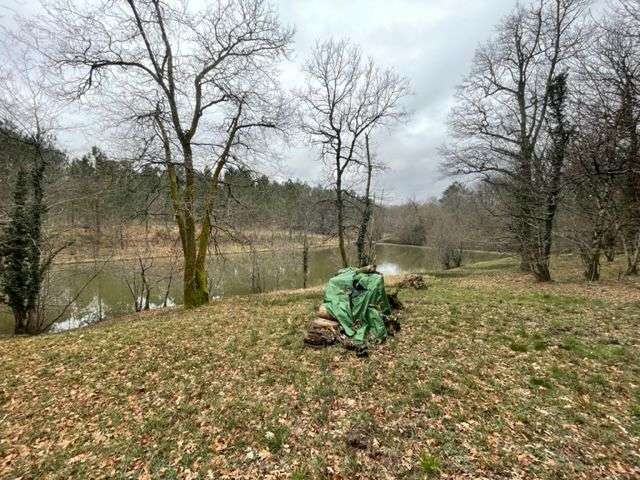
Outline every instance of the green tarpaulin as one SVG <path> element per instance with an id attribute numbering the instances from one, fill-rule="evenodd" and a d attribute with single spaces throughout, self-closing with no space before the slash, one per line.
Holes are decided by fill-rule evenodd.
<path id="1" fill-rule="evenodd" d="M 339 271 L 327 284 L 324 295 L 324 305 L 329 313 L 340 323 L 345 334 L 357 343 L 363 343 L 371 338 L 381 340 L 387 336 L 383 315 L 391 314 L 391 308 L 386 294 L 383 277 L 380 273 L 368 273 L 355 268 L 346 268 Z"/>

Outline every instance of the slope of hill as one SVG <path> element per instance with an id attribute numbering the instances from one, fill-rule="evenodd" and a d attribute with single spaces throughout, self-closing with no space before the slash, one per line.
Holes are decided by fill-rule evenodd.
<path id="1" fill-rule="evenodd" d="M 606 281 L 599 285 L 568 281 L 576 277 L 572 261 L 563 259 L 563 281 L 543 286 L 516 272 L 510 259 L 480 264 L 430 279 L 428 290 L 401 292 L 405 306 L 401 332 L 362 360 L 338 347 L 321 350 L 306 349 L 301 341 L 305 325 L 320 301 L 319 289 L 227 299 L 194 311 L 175 310 L 130 317 L 70 333 L 0 340 L 0 478 L 249 478 L 571 478 L 637 478 L 640 473 L 640 290 L 635 282 Z"/>

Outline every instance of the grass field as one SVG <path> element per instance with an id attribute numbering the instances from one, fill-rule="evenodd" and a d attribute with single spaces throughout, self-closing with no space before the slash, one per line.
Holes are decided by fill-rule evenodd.
<path id="1" fill-rule="evenodd" d="M 617 266 L 610 266 L 602 283 L 589 285 L 578 280 L 577 264 L 569 258 L 558 261 L 559 282 L 542 286 L 515 271 L 511 259 L 479 264 L 429 279 L 428 290 L 403 290 L 402 331 L 394 338 L 372 350 L 369 358 L 360 359 L 338 347 L 312 351 L 302 346 L 304 327 L 322 298 L 320 289 L 228 299 L 191 312 L 173 311 L 132 317 L 69 333 L 0 340 L 0 479 L 157 478 L 300 479 L 544 478 L 627 479 L 640 478 L 640 282 L 616 279 Z"/>

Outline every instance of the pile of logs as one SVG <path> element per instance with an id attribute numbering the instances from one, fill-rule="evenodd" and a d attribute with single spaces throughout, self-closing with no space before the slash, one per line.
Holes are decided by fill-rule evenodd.
<path id="1" fill-rule="evenodd" d="M 322 347 L 332 345 L 339 342 L 347 349 L 360 350 L 363 345 L 355 344 L 341 332 L 341 328 L 339 322 L 329 313 L 324 305 L 320 305 L 316 318 L 312 319 L 309 323 L 307 335 L 304 339 L 305 344 L 312 347 Z M 399 286 L 398 290 L 387 295 L 392 310 L 401 310 L 403 306 L 398 297 L 398 292 L 399 288 L 426 288 L 423 276 L 417 275 L 411 275 L 402 280 L 406 285 Z M 393 335 L 401 329 L 396 315 L 385 316 L 385 325 L 389 335 Z M 365 267 L 360 268 L 357 272 L 370 273 L 376 272 L 376 265 L 370 265 Z"/>
<path id="2" fill-rule="evenodd" d="M 317 318 L 311 320 L 308 327 L 308 333 L 304 340 L 305 344 L 310 346 L 319 347 L 331 345 L 337 342 L 341 335 L 339 323 L 335 320 L 327 310 L 324 305 L 321 305 L 317 313 Z"/>
<path id="3" fill-rule="evenodd" d="M 321 305 L 318 310 L 316 318 L 312 319 L 309 323 L 306 337 L 304 339 L 304 343 L 309 346 L 318 348 L 332 345 L 339 342 L 346 348 L 352 350 L 359 350 L 362 346 L 354 343 L 341 332 L 340 324 L 332 316 L 327 310 L 325 306 Z M 395 315 L 385 316 L 385 324 L 388 334 L 392 336 L 400 330 L 400 325 Z M 397 292 L 388 296 L 393 310 L 401 309 L 402 305 L 398 299 Z"/>

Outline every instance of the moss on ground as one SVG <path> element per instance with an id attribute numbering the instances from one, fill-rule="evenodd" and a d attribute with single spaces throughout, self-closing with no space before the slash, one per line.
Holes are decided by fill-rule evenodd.
<path id="1" fill-rule="evenodd" d="M 294 479 L 381 478 L 638 478 L 640 421 L 640 290 L 636 280 L 617 281 L 617 264 L 605 267 L 606 279 L 599 285 L 577 281 L 579 269 L 571 257 L 561 257 L 556 263 L 559 282 L 543 286 L 516 272 L 514 262 L 507 259 L 467 267 L 438 278 L 430 277 L 428 290 L 400 292 L 405 305 L 400 335 L 373 350 L 369 358 L 360 359 L 338 347 L 321 350 L 306 349 L 301 342 L 305 326 L 322 297 L 319 290 L 226 299 L 195 311 L 174 311 L 136 316 L 69 333 L 0 340 L 0 478 L 290 478 Z"/>

